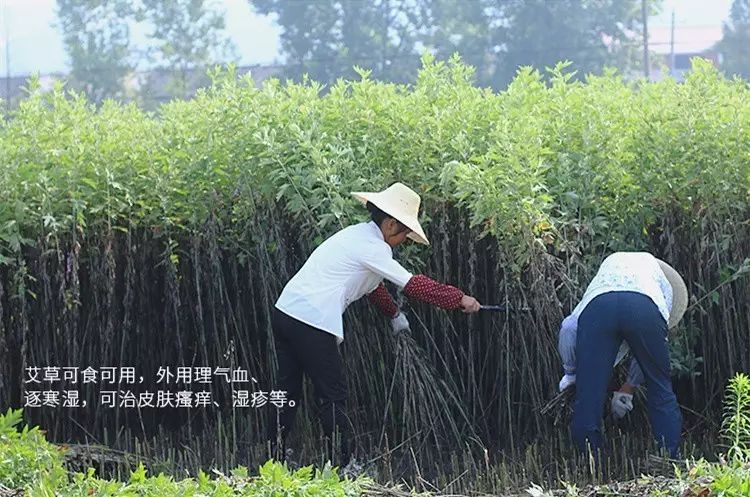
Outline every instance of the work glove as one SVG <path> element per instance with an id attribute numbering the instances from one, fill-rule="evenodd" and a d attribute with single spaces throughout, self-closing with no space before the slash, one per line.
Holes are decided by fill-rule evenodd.
<path id="1" fill-rule="evenodd" d="M 633 395 L 626 393 L 617 391 L 613 393 L 611 404 L 611 408 L 613 415 L 616 419 L 623 419 L 633 408 Z"/>
<path id="2" fill-rule="evenodd" d="M 561 379 L 559 383 L 559 391 L 561 392 L 568 388 L 576 383 L 576 374 L 565 374 Z"/>
<path id="3" fill-rule="evenodd" d="M 410 330 L 410 326 L 408 320 L 405 315 L 400 311 L 392 320 L 391 318 L 392 334 L 395 336 L 402 332 L 407 332 Z"/>

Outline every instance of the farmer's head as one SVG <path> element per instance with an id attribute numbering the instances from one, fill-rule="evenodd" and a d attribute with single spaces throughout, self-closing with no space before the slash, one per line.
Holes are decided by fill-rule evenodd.
<path id="1" fill-rule="evenodd" d="M 399 221 L 383 211 L 368 201 L 365 206 L 369 210 L 372 219 L 380 228 L 385 240 L 391 247 L 395 247 L 405 241 L 411 230 Z"/>
<path id="2" fill-rule="evenodd" d="M 419 243 L 428 245 L 429 243 L 419 222 L 418 217 L 421 200 L 418 194 L 402 183 L 397 182 L 380 192 L 352 192 L 351 194 L 364 205 L 370 212 L 373 220 L 381 230 L 385 240 L 392 248 L 404 242 L 407 237 Z"/>

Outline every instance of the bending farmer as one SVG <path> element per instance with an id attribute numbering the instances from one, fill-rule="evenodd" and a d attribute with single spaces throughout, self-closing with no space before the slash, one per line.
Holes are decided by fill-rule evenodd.
<path id="1" fill-rule="evenodd" d="M 582 452 L 588 446 L 597 453 L 602 447 L 601 421 L 608 385 L 614 366 L 630 349 L 635 357 L 629 368 L 628 381 L 613 395 L 612 408 L 615 416 L 621 417 L 631 410 L 633 388 L 646 380 L 649 417 L 657 442 L 674 457 L 678 455 L 682 418 L 671 383 L 667 333 L 681 318 L 687 306 L 687 289 L 680 275 L 669 265 L 646 252 L 617 252 L 607 257 L 588 286 L 582 299 L 570 315 L 564 320 L 560 331 L 559 348 L 564 364 L 565 374 L 560 382 L 560 391 L 575 383 L 577 387 L 571 430 L 574 441 Z"/>
<path id="2" fill-rule="evenodd" d="M 559 334 L 558 348 L 563 364 L 564 374 L 559 383 L 559 388 L 561 392 L 576 383 L 576 347 L 578 320 L 577 315 L 571 314 L 563 320 Z M 633 395 L 636 388 L 642 385 L 645 380 L 643 372 L 636 359 L 632 358 L 630 362 L 626 381 L 618 391 L 614 392 L 611 401 L 611 408 L 613 416 L 617 419 L 623 419 L 633 408 Z M 617 366 L 625 357 L 629 351 L 628 342 L 622 341 L 613 366 Z"/>
<path id="3" fill-rule="evenodd" d="M 333 434 L 340 436 L 341 466 L 345 466 L 351 456 L 349 444 L 350 423 L 346 415 L 347 388 L 338 347 L 344 338 L 342 315 L 349 304 L 367 294 L 371 302 L 390 318 L 394 332 L 409 330 L 408 320 L 399 310 L 383 284 L 385 278 L 403 289 L 405 295 L 446 309 L 461 309 L 465 312 L 477 312 L 480 307 L 479 302 L 455 287 L 439 283 L 423 275 L 413 275 L 393 259 L 392 249 L 409 238 L 422 244 L 429 244 L 418 220 L 420 196 L 402 183 L 396 183 L 379 193 L 357 192 L 351 194 L 367 206 L 373 221 L 347 227 L 324 241 L 310 256 L 303 266 L 287 284 L 276 303 L 272 321 L 278 364 L 279 387 L 287 392 L 287 397 L 298 405 L 302 395 L 303 373 L 312 381 L 319 406 L 324 434 L 328 437 L 330 454 L 333 455 Z M 271 440 L 284 439 L 293 427 L 297 406 L 284 408 L 279 414 L 278 423 L 272 423 L 273 429 L 280 428 L 282 433 L 273 432 Z"/>

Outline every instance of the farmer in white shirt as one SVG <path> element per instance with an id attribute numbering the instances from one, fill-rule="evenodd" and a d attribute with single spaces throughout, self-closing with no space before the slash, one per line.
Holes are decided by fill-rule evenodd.
<path id="1" fill-rule="evenodd" d="M 628 380 L 619 391 L 612 394 L 612 411 L 616 417 L 624 417 L 632 408 L 633 390 L 646 380 L 649 417 L 657 442 L 675 457 L 679 452 L 682 416 L 671 386 L 667 333 L 681 318 L 687 306 L 687 289 L 681 277 L 671 266 L 646 252 L 617 252 L 607 257 L 590 283 L 581 301 L 560 327 L 559 346 L 565 372 L 559 386 L 561 391 L 575 383 L 577 387 L 571 430 L 573 438 L 580 450 L 585 451 L 589 447 L 596 452 L 601 451 L 602 439 L 600 424 L 607 388 L 614 367 L 630 348 L 634 356 L 629 369 Z"/>
<path id="2" fill-rule="evenodd" d="M 465 312 L 477 312 L 480 307 L 479 302 L 455 287 L 439 283 L 423 275 L 413 275 L 393 259 L 392 249 L 409 238 L 419 243 L 429 244 L 418 219 L 420 196 L 401 183 L 395 183 L 382 192 L 356 192 L 351 194 L 365 205 L 371 213 L 372 221 L 350 226 L 333 235 L 316 248 L 300 270 L 286 285 L 276 303 L 272 323 L 279 370 L 279 389 L 287 391 L 287 398 L 299 405 L 302 392 L 303 372 L 312 381 L 319 406 L 324 434 L 332 441 L 335 432 L 340 436 L 341 466 L 345 465 L 351 456 L 349 444 L 350 423 L 346 415 L 347 388 L 338 347 L 344 338 L 342 315 L 349 304 L 365 295 L 390 318 L 394 332 L 408 331 L 409 325 L 406 317 L 401 313 L 383 284 L 384 278 L 403 289 L 405 295 L 448 309 L 461 309 Z M 272 432 L 272 443 L 279 437 L 284 440 L 293 426 L 297 406 L 281 410 L 273 429 L 280 428 L 282 433 Z"/>

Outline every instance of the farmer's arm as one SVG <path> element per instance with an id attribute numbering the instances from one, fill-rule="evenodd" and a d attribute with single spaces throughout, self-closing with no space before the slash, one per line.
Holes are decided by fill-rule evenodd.
<path id="1" fill-rule="evenodd" d="M 634 357 L 630 363 L 626 382 L 620 387 L 619 391 L 624 393 L 633 394 L 636 388 L 643 384 L 645 378 L 642 370 L 636 359 Z"/>
<path id="2" fill-rule="evenodd" d="M 411 298 L 425 302 L 446 309 L 454 309 L 463 308 L 462 300 L 466 296 L 462 291 L 452 286 L 440 283 L 424 275 L 414 275 L 404 287 L 404 294 Z M 381 283 L 373 292 L 368 295 L 368 300 L 377 307 L 387 316 L 393 318 L 398 314 L 398 308 L 393 299 L 385 287 L 385 285 Z"/>
<path id="3" fill-rule="evenodd" d="M 383 283 L 381 282 L 375 290 L 368 295 L 368 300 L 380 310 L 385 315 L 390 318 L 394 318 L 399 312 L 398 307 Z"/>
<path id="4" fill-rule="evenodd" d="M 576 347 L 577 325 L 577 315 L 571 314 L 562 321 L 558 339 L 558 348 L 562 361 L 564 370 L 564 374 L 558 385 L 561 392 L 575 384 L 576 380 Z"/>
<path id="5" fill-rule="evenodd" d="M 438 306 L 445 309 L 457 309 L 462 308 L 467 311 L 478 311 L 479 305 L 477 301 L 460 290 L 452 286 L 440 283 L 424 275 L 412 275 L 388 254 L 373 250 L 373 253 L 363 256 L 363 264 L 372 271 L 404 289 L 404 294 L 408 297 Z M 378 293 L 373 298 L 383 301 L 385 288 L 378 287 L 371 295 Z M 385 307 L 389 312 L 393 309 L 386 303 Z"/>
<path id="6" fill-rule="evenodd" d="M 462 300 L 465 296 L 464 292 L 450 285 L 440 283 L 424 275 L 414 275 L 404 287 L 404 294 L 409 297 L 418 300 L 446 309 L 458 309 L 463 307 Z"/>
<path id="7" fill-rule="evenodd" d="M 558 342 L 558 350 L 562 360 L 564 371 L 566 375 L 575 375 L 576 371 L 576 350 L 577 328 L 577 319 L 574 315 L 570 315 L 563 320 L 559 333 Z"/>

